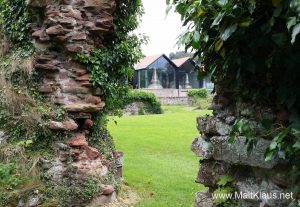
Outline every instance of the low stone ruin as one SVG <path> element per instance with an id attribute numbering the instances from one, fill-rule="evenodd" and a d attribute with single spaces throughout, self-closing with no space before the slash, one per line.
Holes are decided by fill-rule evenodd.
<path id="1" fill-rule="evenodd" d="M 248 193 L 254 193 L 258 192 L 280 196 L 280 193 L 291 193 L 290 184 L 288 181 L 286 171 L 290 169 L 282 160 L 276 159 L 269 161 L 265 161 L 265 152 L 272 141 L 259 137 L 254 137 L 257 143 L 251 152 L 247 150 L 248 145 L 244 136 L 239 136 L 235 138 L 232 144 L 228 143 L 229 136 L 233 125 L 236 119 L 239 115 L 247 112 L 249 116 L 253 117 L 258 114 L 263 114 L 275 121 L 274 113 L 271 109 L 263 108 L 257 108 L 249 112 L 250 107 L 246 104 L 239 104 L 225 105 L 219 103 L 217 94 L 212 105 L 214 109 L 213 116 L 201 117 L 197 118 L 197 127 L 201 135 L 193 141 L 191 148 L 194 153 L 201 158 L 199 171 L 195 181 L 209 188 L 207 191 L 196 192 L 195 207 L 215 207 L 217 205 L 211 195 L 219 188 L 218 183 L 221 177 L 225 175 L 232 177 L 231 186 L 234 190 L 233 194 Z M 236 199 L 237 206 L 246 207 L 287 207 L 292 201 L 292 199 L 279 199 L 257 198 L 252 199 Z M 261 125 L 257 122 L 252 124 L 256 125 L 256 130 L 260 130 Z"/>

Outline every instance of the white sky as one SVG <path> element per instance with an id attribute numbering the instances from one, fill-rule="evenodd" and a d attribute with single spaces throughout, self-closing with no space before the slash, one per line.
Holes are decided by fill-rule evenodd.
<path id="1" fill-rule="evenodd" d="M 145 56 L 147 56 L 164 53 L 168 56 L 170 52 L 175 52 L 179 50 L 176 44 L 177 40 L 177 37 L 181 34 L 181 30 L 182 24 L 180 19 L 180 15 L 171 10 L 166 17 L 166 10 L 167 6 L 165 0 L 142 0 L 144 7 L 145 13 L 142 18 L 142 22 L 140 24 L 140 28 L 134 32 L 144 34 L 149 37 L 148 45 L 143 45 L 142 49 Z"/>

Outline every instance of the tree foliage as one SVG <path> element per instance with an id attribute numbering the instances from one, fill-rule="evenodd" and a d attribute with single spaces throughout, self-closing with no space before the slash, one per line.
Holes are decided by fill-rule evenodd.
<path id="1" fill-rule="evenodd" d="M 96 49 L 90 54 L 78 54 L 77 59 L 81 62 L 87 65 L 91 75 L 91 80 L 94 86 L 101 88 L 106 105 L 104 114 L 108 112 L 119 113 L 123 106 L 125 98 L 127 97 L 129 86 L 128 82 L 133 78 L 133 65 L 139 61 L 142 57 L 141 44 L 147 39 L 131 33 L 131 32 L 138 27 L 140 18 L 143 13 L 143 8 L 140 0 L 130 1 L 118 0 L 114 17 L 115 32 L 110 41 L 106 42 L 105 49 Z"/>
<path id="2" fill-rule="evenodd" d="M 272 125 L 265 125 L 265 129 L 274 132 L 269 134 L 272 143 L 266 154 L 266 158 L 270 159 L 276 156 L 289 160 L 292 165 L 299 166 L 298 160 L 300 152 L 300 121 L 299 117 L 300 111 L 300 72 L 299 68 L 300 62 L 300 0 L 247 0 L 243 1 L 235 0 L 176 0 L 172 1 L 166 0 L 169 4 L 175 6 L 176 11 L 181 15 L 183 23 L 188 29 L 180 36 L 179 43 L 185 45 L 186 49 L 191 49 L 205 66 L 204 70 L 200 71 L 201 75 L 211 74 L 212 79 L 216 84 L 215 91 L 230 91 L 233 103 L 241 100 L 249 103 L 253 106 L 266 106 L 278 110 L 277 116 L 282 112 L 287 113 L 287 119 Z M 236 122 L 236 128 L 243 128 L 243 122 Z"/>

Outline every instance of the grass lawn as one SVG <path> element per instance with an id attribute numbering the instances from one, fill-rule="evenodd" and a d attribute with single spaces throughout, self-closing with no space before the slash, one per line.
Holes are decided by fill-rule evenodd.
<path id="1" fill-rule="evenodd" d="M 194 193 L 204 188 L 204 187 L 194 182 L 197 172 L 199 159 L 190 150 L 190 146 L 193 139 L 199 135 L 196 129 L 196 117 L 200 115 L 210 114 L 209 110 L 194 110 L 190 107 L 180 106 L 164 106 L 164 114 L 160 115 L 134 116 L 126 116 L 119 118 L 110 117 L 118 122 L 117 126 L 112 120 L 109 124 L 109 129 L 114 138 L 118 150 L 125 152 L 125 158 L 123 170 L 125 179 L 129 186 L 137 192 L 143 200 L 136 206 L 141 207 L 178 207 L 180 206 L 189 207 L 193 206 L 194 198 Z"/>

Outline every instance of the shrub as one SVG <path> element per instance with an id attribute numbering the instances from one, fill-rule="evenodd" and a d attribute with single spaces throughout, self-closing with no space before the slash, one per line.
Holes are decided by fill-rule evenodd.
<path id="1" fill-rule="evenodd" d="M 207 89 L 203 88 L 199 89 L 191 89 L 189 90 L 187 95 L 192 99 L 192 104 L 194 107 L 195 105 L 197 109 L 208 109 L 212 101 L 212 97 L 208 95 L 208 93 Z"/>
<path id="2" fill-rule="evenodd" d="M 207 89 L 203 88 L 199 89 L 191 89 L 189 90 L 187 95 L 192 98 L 206 98 L 208 97 L 208 93 Z"/>
<path id="3" fill-rule="evenodd" d="M 130 91 L 125 101 L 125 105 L 132 104 L 130 103 L 136 102 L 140 102 L 144 103 L 146 107 L 146 111 L 149 113 L 157 114 L 161 114 L 162 112 L 161 104 L 160 102 L 153 93 L 139 90 L 133 90 L 131 91 Z"/>

